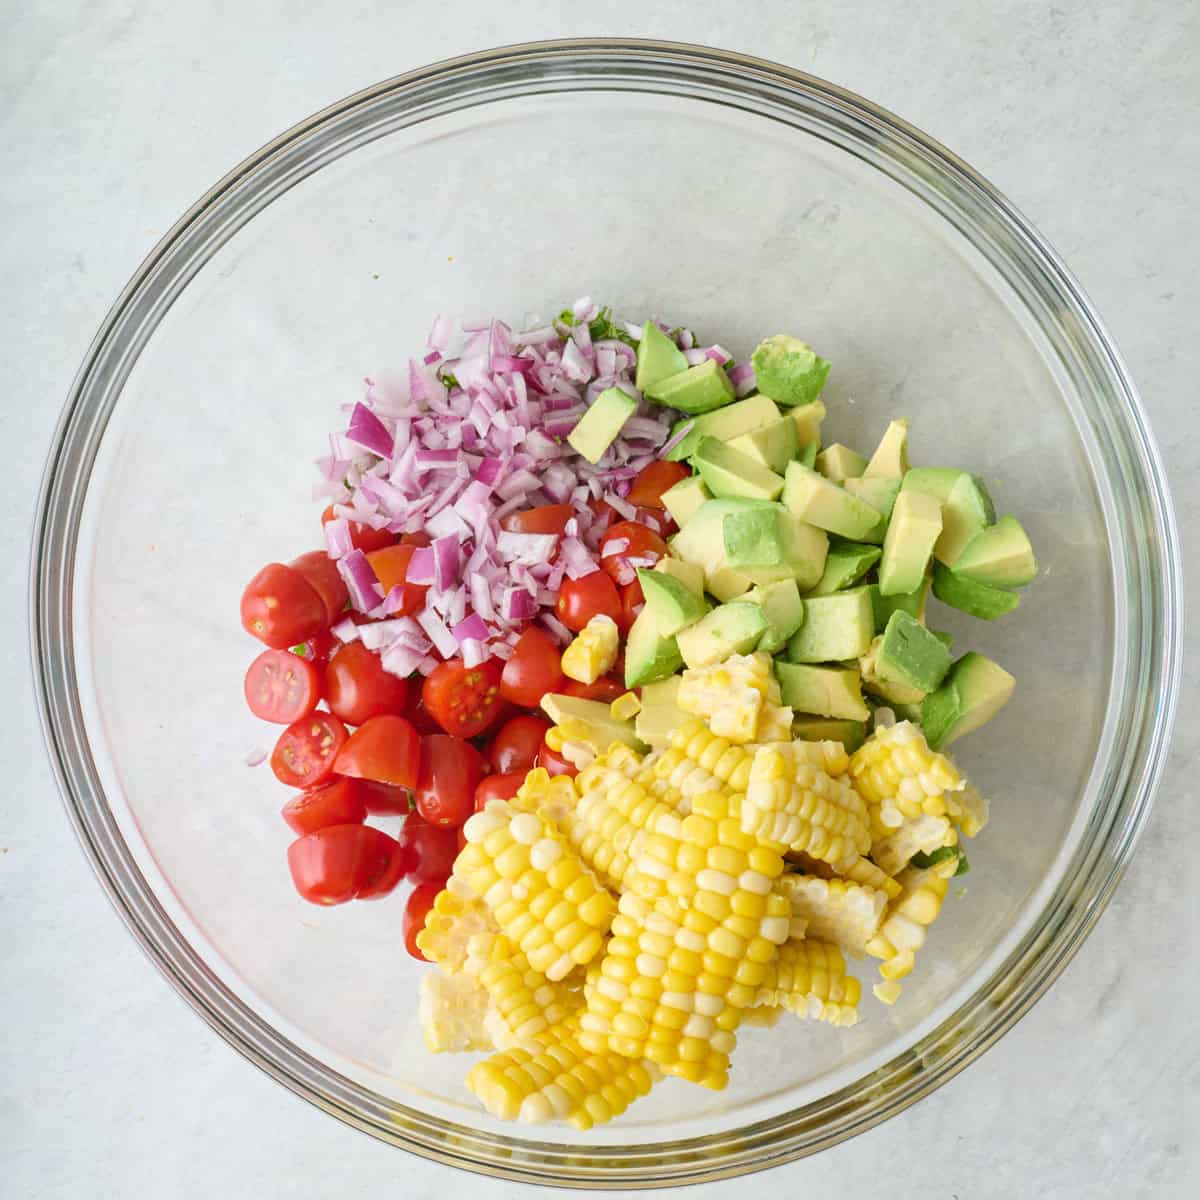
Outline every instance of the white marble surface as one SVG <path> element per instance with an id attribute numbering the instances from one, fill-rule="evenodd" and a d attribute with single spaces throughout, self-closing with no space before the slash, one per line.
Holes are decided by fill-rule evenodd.
<path id="1" fill-rule="evenodd" d="M 51 782 L 32 705 L 27 663 L 25 572 L 34 499 L 48 440 L 75 367 L 109 303 L 155 240 L 199 193 L 236 161 L 303 115 L 369 82 L 453 53 L 536 37 L 632 32 L 720 44 L 793 63 L 868 95 L 934 134 L 993 179 L 1060 249 L 1108 321 L 1140 385 L 1172 477 L 1192 587 L 1196 583 L 1200 419 L 1195 406 L 1200 146 L 1200 9 L 1171 0 L 1137 3 L 919 3 L 899 12 L 867 0 L 791 5 L 778 0 L 595 5 L 467 0 L 443 10 L 400 2 L 147 3 L 143 0 L 39 0 L 0 7 L 0 445 L 6 492 L 0 527 L 1 670 L 10 700 L 0 724 L 0 901 L 0 1192 L 9 1197 L 310 1197 L 388 1192 L 418 1200 L 452 1189 L 473 1197 L 528 1197 L 540 1191 L 453 1173 L 375 1143 L 301 1103 L 245 1063 L 176 998 L 126 934 L 85 865 Z M 1200 1024 L 1196 1016 L 1200 883 L 1191 852 L 1200 834 L 1194 780 L 1200 748 L 1193 725 L 1200 684 L 1194 663 L 1186 671 L 1181 727 L 1144 845 L 1099 928 L 1045 1000 L 981 1062 L 920 1105 L 853 1142 L 765 1177 L 692 1189 L 690 1195 L 748 1197 L 759 1188 L 832 1189 L 842 1197 L 1184 1197 L 1186 1175 L 1199 1176 Z"/>

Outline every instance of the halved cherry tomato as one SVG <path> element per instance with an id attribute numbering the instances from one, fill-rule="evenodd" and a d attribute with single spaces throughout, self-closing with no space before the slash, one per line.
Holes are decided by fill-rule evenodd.
<path id="1" fill-rule="evenodd" d="M 411 686 L 404 714 L 421 735 L 442 732 L 441 727 L 428 711 L 424 702 L 422 686 Z"/>
<path id="2" fill-rule="evenodd" d="M 421 740 L 410 722 L 398 715 L 385 714 L 370 718 L 352 734 L 338 753 L 334 766 L 336 773 L 402 787 L 415 787 L 420 772 Z"/>
<path id="3" fill-rule="evenodd" d="M 500 713 L 500 685 L 502 670 L 501 663 L 493 658 L 471 668 L 466 668 L 460 657 L 442 662 L 426 677 L 422 690 L 425 707 L 446 733 L 463 738 L 473 737 L 486 731 Z"/>
<path id="4" fill-rule="evenodd" d="M 326 665 L 330 658 L 343 643 L 329 630 L 324 630 L 290 648 L 292 653 L 304 660 L 311 663 L 320 670 Z"/>
<path id="5" fill-rule="evenodd" d="M 415 789 L 416 811 L 431 824 L 443 826 L 460 826 L 472 814 L 475 788 L 487 772 L 487 764 L 477 749 L 463 739 L 444 734 L 432 734 L 423 739 L 420 774 Z"/>
<path id="6" fill-rule="evenodd" d="M 288 847 L 288 862 L 294 884 L 301 896 L 315 904 L 328 905 L 343 903 L 355 898 L 367 899 L 383 895 L 392 890 L 403 876 L 407 857 L 397 842 L 381 831 L 361 824 L 345 824 L 327 827 L 297 839 Z"/>
<path id="7" fill-rule="evenodd" d="M 302 575 L 319 595 L 325 607 L 326 623 L 331 626 L 346 608 L 349 598 L 348 590 L 334 562 L 324 550 L 318 550 L 301 555 L 289 564 L 293 570 Z"/>
<path id="8" fill-rule="evenodd" d="M 360 793 L 370 815 L 407 815 L 413 811 L 411 788 L 383 783 L 375 780 L 356 779 Z"/>
<path id="9" fill-rule="evenodd" d="M 669 552 L 667 545 L 661 536 L 643 524 L 635 521 L 623 521 L 611 527 L 606 533 L 601 544 L 600 564 L 616 583 L 623 585 L 633 582 L 636 578 L 636 567 L 650 567 Z"/>
<path id="10" fill-rule="evenodd" d="M 573 777 L 578 774 L 578 769 L 572 764 L 559 752 L 553 750 L 543 741 L 538 754 L 537 765 L 545 769 L 550 776 L 567 775 Z"/>
<path id="11" fill-rule="evenodd" d="M 322 786 L 296 795 L 283 806 L 281 814 L 288 825 L 298 834 L 303 836 L 333 825 L 360 824 L 366 820 L 367 808 L 362 795 L 361 781 L 343 778 L 338 778 Z"/>
<path id="12" fill-rule="evenodd" d="M 653 531 L 665 534 L 674 524 L 664 509 L 637 505 L 632 520 L 645 525 Z M 604 522 L 611 524 L 627 520 L 604 500 L 593 499 L 587 502 L 595 517 L 596 521 L 592 528 L 597 532 L 603 532 L 605 528 Z"/>
<path id="13" fill-rule="evenodd" d="M 589 685 L 569 679 L 562 690 L 564 695 L 608 703 L 625 693 L 626 689 L 621 681 L 611 676 L 602 676 Z"/>
<path id="14" fill-rule="evenodd" d="M 413 862 L 408 875 L 416 883 L 430 882 L 441 884 L 449 877 L 458 851 L 457 829 L 431 824 L 414 812 L 406 820 L 398 836 L 398 841 L 408 852 Z"/>
<path id="15" fill-rule="evenodd" d="M 594 571 L 577 579 L 565 578 L 561 585 L 556 605 L 556 613 L 559 620 L 569 629 L 576 632 L 582 630 L 593 616 L 603 614 L 618 622 L 621 616 L 620 598 L 613 580 L 603 571 Z"/>
<path id="16" fill-rule="evenodd" d="M 620 587 L 621 616 L 617 623 L 622 634 L 627 634 L 632 626 L 644 605 L 644 594 L 640 581 L 635 577 L 633 581 Z"/>
<path id="17" fill-rule="evenodd" d="M 561 668 L 561 649 L 552 635 L 537 626 L 531 626 L 522 633 L 502 671 L 500 691 L 503 698 L 523 707 L 536 708 L 544 695 L 560 690 L 564 677 Z"/>
<path id="18" fill-rule="evenodd" d="M 349 521 L 351 542 L 354 547 L 368 553 L 395 544 L 396 536 L 385 529 L 377 530 L 368 525 Z M 332 505 L 324 510 L 321 520 L 323 525 L 337 518 Z"/>
<path id="19" fill-rule="evenodd" d="M 286 649 L 324 630 L 330 624 L 322 597 L 302 574 L 280 563 L 270 563 L 251 579 L 243 593 L 240 606 L 242 624 L 247 631 L 271 648 Z"/>
<path id="20" fill-rule="evenodd" d="M 501 519 L 501 527 L 506 531 L 533 534 L 551 534 L 562 536 L 567 523 L 573 515 L 572 505 L 566 504 L 556 504 L 537 507 L 508 514 Z"/>
<path id="21" fill-rule="evenodd" d="M 418 947 L 416 941 L 416 936 L 424 927 L 427 914 L 432 907 L 441 888 L 441 882 L 428 882 L 421 884 L 413 890 L 406 903 L 402 923 L 402 930 L 405 947 L 411 956 L 421 961 L 428 961 Z"/>
<path id="22" fill-rule="evenodd" d="M 691 471 L 684 463 L 661 460 L 651 463 L 642 469 L 636 477 L 626 498 L 628 502 L 637 506 L 663 509 L 662 493 L 691 475 Z"/>
<path id="23" fill-rule="evenodd" d="M 527 769 L 520 769 L 504 773 L 490 775 L 484 778 L 477 786 L 474 797 L 474 812 L 482 811 L 491 800 L 507 800 L 515 796 L 525 780 Z"/>
<path id="24" fill-rule="evenodd" d="M 280 736 L 272 753 L 270 761 L 272 769 L 278 779 L 287 786 L 308 789 L 322 784 L 333 771 L 334 761 L 347 739 L 347 729 L 335 715 L 321 711 L 316 711 L 288 726 Z"/>
<path id="25" fill-rule="evenodd" d="M 375 551 L 367 555 L 367 559 L 380 582 L 385 596 L 395 587 L 403 587 L 401 607 L 394 612 L 392 616 L 415 615 L 424 607 L 428 587 L 405 582 L 409 562 L 416 547 L 410 543 L 403 543 Z"/>
<path id="26" fill-rule="evenodd" d="M 244 683 L 244 694 L 251 711 L 262 720 L 285 725 L 308 715 L 315 707 L 320 697 L 320 676 L 313 665 L 287 650 L 271 649 L 263 652 L 255 658 L 248 669 Z"/>
<path id="27" fill-rule="evenodd" d="M 399 714 L 404 711 L 408 693 L 408 682 L 384 670 L 380 656 L 357 641 L 344 645 L 334 654 L 325 671 L 325 698 L 331 711 L 349 725 L 360 726 L 371 717 L 386 714 Z"/>
<path id="28" fill-rule="evenodd" d="M 540 744 L 551 723 L 536 715 L 520 715 L 512 718 L 499 728 L 489 744 L 487 758 L 493 771 L 499 774 L 521 771 L 527 771 L 533 767 Z"/>

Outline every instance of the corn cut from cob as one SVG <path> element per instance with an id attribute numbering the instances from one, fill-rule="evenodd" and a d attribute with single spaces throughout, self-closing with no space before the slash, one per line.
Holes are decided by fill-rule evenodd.
<path id="1" fill-rule="evenodd" d="M 806 922 L 807 936 L 837 945 L 842 951 L 855 957 L 861 957 L 879 929 L 888 900 L 885 891 L 837 878 L 825 879 L 810 875 L 786 874 L 777 883 L 778 890 L 789 899 L 793 914 Z"/>
<path id="2" fill-rule="evenodd" d="M 602 675 L 606 674 L 615 662 L 619 647 L 619 632 L 615 621 L 607 615 L 597 614 L 590 619 L 563 652 L 561 659 L 562 672 L 569 678 L 585 684 L 592 684 Z"/>
<path id="3" fill-rule="evenodd" d="M 854 1025 L 859 1018 L 857 1007 L 861 992 L 859 981 L 846 973 L 845 960 L 835 945 L 808 938 L 801 940 L 789 939 L 779 949 L 756 993 L 755 1005 L 780 1007 L 799 1016 L 820 1020 L 840 1026 Z"/>
<path id="4" fill-rule="evenodd" d="M 965 781 L 949 758 L 930 749 L 920 729 L 908 720 L 889 726 L 880 726 L 850 759 L 850 774 L 856 788 L 870 806 L 873 834 L 877 837 L 909 820 L 914 820 L 923 815 L 943 816 L 948 812 L 948 794 L 964 790 Z"/>

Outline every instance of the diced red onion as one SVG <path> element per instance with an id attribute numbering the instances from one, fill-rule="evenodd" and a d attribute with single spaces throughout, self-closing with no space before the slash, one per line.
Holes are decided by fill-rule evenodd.
<path id="1" fill-rule="evenodd" d="M 506 561 L 530 566 L 549 562 L 555 551 L 558 540 L 557 534 L 534 534 L 502 531 L 497 538 L 497 547 L 501 555 Z"/>
<path id="2" fill-rule="evenodd" d="M 637 515 L 636 507 L 609 491 L 603 498 L 621 517 L 627 520 L 634 520 Z"/>
<path id="3" fill-rule="evenodd" d="M 688 421 L 673 435 L 665 442 L 661 448 L 660 453 L 665 456 L 673 450 L 688 436 L 695 424 L 695 418 Z"/>
<path id="4" fill-rule="evenodd" d="M 445 353 L 453 335 L 453 320 L 445 314 L 438 314 L 435 319 L 426 343 L 431 349 Z"/>
<path id="5" fill-rule="evenodd" d="M 432 642 L 439 654 L 446 658 L 454 657 L 458 650 L 458 644 L 448 628 L 437 614 L 427 607 L 416 618 L 421 627 Z"/>
<path id="6" fill-rule="evenodd" d="M 381 420 L 365 405 L 359 403 L 354 406 L 346 436 L 349 440 L 386 459 L 392 455 L 394 443 L 393 436 Z"/>
<path id="7" fill-rule="evenodd" d="M 342 517 L 325 523 L 324 529 L 327 551 L 330 557 L 336 560 L 351 552 L 354 549 L 350 531 L 349 522 Z"/>
<path id="8" fill-rule="evenodd" d="M 747 361 L 736 365 L 729 372 L 729 378 L 734 387 L 736 395 L 740 397 L 745 396 L 756 387 L 756 378 L 751 362 Z"/>
<path id="9" fill-rule="evenodd" d="M 245 765 L 252 768 L 258 766 L 268 758 L 268 752 L 261 747 L 254 747 L 244 755 Z"/>
<path id="10" fill-rule="evenodd" d="M 338 622 L 332 627 L 331 632 L 341 643 L 346 644 L 359 639 L 361 626 L 357 625 L 351 618 L 347 617 Z"/>
<path id="11" fill-rule="evenodd" d="M 705 349 L 705 357 L 715 361 L 722 366 L 728 363 L 732 360 L 732 355 L 717 343 Z"/>
<path id="12" fill-rule="evenodd" d="M 383 590 L 365 554 L 360 549 L 355 549 L 337 561 L 338 571 L 346 584 L 353 607 L 364 613 L 375 607 L 383 597 Z"/>
<path id="13" fill-rule="evenodd" d="M 537 606 L 532 595 L 523 588 L 509 587 L 503 593 L 500 606 L 502 616 L 509 621 L 523 621 L 531 618 L 537 614 Z"/>
<path id="14" fill-rule="evenodd" d="M 430 547 L 415 547 L 407 565 L 405 579 L 406 583 L 421 586 L 433 586 L 436 576 L 436 565 L 434 548 Z"/>
<path id="15" fill-rule="evenodd" d="M 381 656 L 381 663 L 385 671 L 402 678 L 407 678 L 418 670 L 425 657 L 426 652 L 398 643 L 385 649 Z"/>
<path id="16" fill-rule="evenodd" d="M 490 636 L 490 631 L 486 623 L 478 613 L 473 613 L 453 626 L 452 632 L 461 647 L 465 641 L 473 640 L 480 643 L 486 642 Z"/>
<path id="17" fill-rule="evenodd" d="M 540 623 L 562 643 L 570 642 L 572 636 L 570 630 L 555 617 L 548 612 L 544 612 L 540 618 Z"/>
<path id="18" fill-rule="evenodd" d="M 451 587 L 458 580 L 460 561 L 460 542 L 455 536 L 443 536 L 436 539 L 433 544 L 435 563 L 435 586 L 443 589 Z"/>

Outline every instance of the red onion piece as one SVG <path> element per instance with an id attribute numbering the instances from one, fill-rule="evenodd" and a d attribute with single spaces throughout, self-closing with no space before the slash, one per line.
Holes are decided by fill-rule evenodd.
<path id="1" fill-rule="evenodd" d="M 346 435 L 349 440 L 386 459 L 392 455 L 394 443 L 392 435 L 380 419 L 362 403 L 357 403 L 354 408 Z"/>

